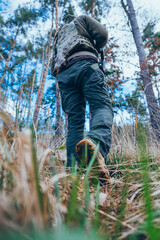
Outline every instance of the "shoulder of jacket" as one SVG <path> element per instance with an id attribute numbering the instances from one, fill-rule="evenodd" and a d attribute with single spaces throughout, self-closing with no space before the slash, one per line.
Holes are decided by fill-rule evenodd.
<path id="1" fill-rule="evenodd" d="M 87 16 L 88 15 L 83 14 L 85 15 L 81 15 L 75 18 L 75 20 L 79 21 L 83 21 L 86 20 Z"/>
<path id="2" fill-rule="evenodd" d="M 92 24 L 95 23 L 95 19 L 90 16 L 83 14 L 85 15 L 81 15 L 79 16 L 74 20 L 78 20 L 77 21 L 86 23 L 88 26 L 88 24 Z"/>

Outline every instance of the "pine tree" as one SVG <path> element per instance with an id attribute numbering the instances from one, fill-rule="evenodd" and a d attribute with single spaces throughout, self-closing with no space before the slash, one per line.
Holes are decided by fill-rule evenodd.
<path id="1" fill-rule="evenodd" d="M 6 20 L 5 23 L 3 20 L 3 32 L 9 32 L 10 34 L 9 36 L 5 36 L 4 39 L 6 44 L 9 45 L 7 49 L 6 47 L 4 51 L 3 47 L 1 50 L 2 51 L 2 55 L 5 60 L 4 68 L 0 70 L 2 71 L 0 81 L 0 87 L 2 87 L 2 84 L 4 80 L 6 72 L 7 72 L 9 63 L 11 59 L 13 52 L 15 48 L 18 35 L 21 34 L 25 36 L 29 26 L 35 23 L 36 23 L 37 18 L 37 14 L 35 10 L 34 9 L 30 9 L 26 7 L 17 7 L 19 8 L 15 10 L 14 15 L 14 16 Z M 8 40 L 9 38 L 9 42 Z"/>
<path id="2" fill-rule="evenodd" d="M 138 115 L 141 120 L 146 116 L 146 108 L 144 104 L 142 102 L 141 97 L 142 99 L 141 92 L 141 87 L 139 86 L 137 86 L 135 90 L 130 94 L 127 94 L 126 97 L 125 102 L 126 100 L 126 109 L 129 110 L 130 113 L 132 113 L 132 117 L 136 119 L 136 123 L 138 119 Z"/>
<path id="3" fill-rule="evenodd" d="M 103 1 L 99 0 L 85 0 L 81 1 L 79 5 L 81 8 L 84 13 L 85 11 L 85 14 L 90 15 L 98 20 L 100 20 L 100 16 L 102 16 Z"/>
<path id="4" fill-rule="evenodd" d="M 137 48 L 139 59 L 140 68 L 141 72 L 141 76 L 143 81 L 143 87 L 147 102 L 149 111 L 151 124 L 156 137 L 159 142 L 160 140 L 160 109 L 157 103 L 153 89 L 151 78 L 149 72 L 146 55 L 142 38 L 136 16 L 132 1 L 131 0 L 127 0 L 127 5 L 124 4 L 123 0 L 121 0 L 122 6 L 128 17 L 129 21 L 131 25 L 133 37 Z"/>

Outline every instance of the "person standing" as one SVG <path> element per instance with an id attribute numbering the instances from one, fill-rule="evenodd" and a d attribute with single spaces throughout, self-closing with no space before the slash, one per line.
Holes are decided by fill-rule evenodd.
<path id="1" fill-rule="evenodd" d="M 83 15 L 76 17 L 72 15 L 68 15 L 65 20 L 65 24 L 60 29 L 57 33 L 51 69 L 52 75 L 57 77 L 62 100 L 62 107 L 68 118 L 68 130 L 66 143 L 67 147 L 67 166 L 70 167 L 73 159 L 79 164 L 81 164 L 85 150 L 85 146 L 87 146 L 87 159 L 84 165 L 87 165 L 94 153 L 97 144 L 99 144 L 99 150 L 96 156 L 96 161 L 101 171 L 105 173 L 106 169 L 105 164 L 105 159 L 109 151 L 111 143 L 111 134 L 113 119 L 113 113 L 111 100 L 109 95 L 108 86 L 105 80 L 105 76 L 98 64 L 98 56 L 100 49 L 106 45 L 108 38 L 108 32 L 105 27 L 101 25 L 98 21 L 91 17 L 86 15 Z M 86 101 L 88 101 L 90 108 L 91 119 L 90 124 L 90 130 L 87 135 L 87 138 L 84 139 L 85 109 Z"/>

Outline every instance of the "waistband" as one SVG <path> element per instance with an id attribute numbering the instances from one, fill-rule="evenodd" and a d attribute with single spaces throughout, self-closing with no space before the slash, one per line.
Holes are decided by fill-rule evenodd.
<path id="1" fill-rule="evenodd" d="M 88 51 L 79 51 L 81 52 L 77 52 L 73 54 L 69 57 L 68 57 L 67 61 L 68 59 L 68 61 L 75 57 L 82 56 L 91 56 L 95 58 L 97 59 L 95 60 L 98 60 L 97 55 Z"/>

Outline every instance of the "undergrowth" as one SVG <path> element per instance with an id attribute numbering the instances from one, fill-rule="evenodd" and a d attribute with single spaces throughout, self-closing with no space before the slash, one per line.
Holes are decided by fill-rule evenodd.
<path id="1" fill-rule="evenodd" d="M 95 240 L 106 239 L 127 239 L 131 240 L 146 239 L 160 239 L 160 179 L 159 175 L 160 161 L 160 152 L 158 146 L 149 139 L 148 135 L 148 131 L 143 124 L 139 123 L 133 135 L 132 133 L 132 126 L 125 126 L 119 129 L 115 126 L 113 132 L 113 144 L 107 160 L 107 164 L 111 177 L 109 180 L 99 178 L 93 174 L 95 166 L 95 154 L 86 169 L 78 168 L 73 164 L 72 170 L 68 171 L 61 156 L 62 152 L 65 151 L 65 147 L 61 146 L 55 148 L 54 145 L 45 145 L 44 139 L 33 136 L 33 131 L 27 129 L 22 132 L 18 132 L 10 118 L 2 116 L 3 123 L 1 124 L 0 147 L 0 239 L 67 239 L 91 239 Z"/>

